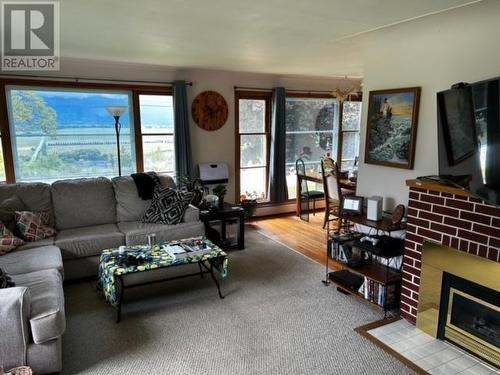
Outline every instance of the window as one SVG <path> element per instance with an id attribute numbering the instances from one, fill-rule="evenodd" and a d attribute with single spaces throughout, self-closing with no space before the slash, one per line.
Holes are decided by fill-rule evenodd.
<path id="1" fill-rule="evenodd" d="M 113 119 L 106 110 L 106 105 L 125 106 L 131 109 L 131 92 L 66 89 L 40 88 L 20 86 L 7 86 L 6 90 L 14 166 L 17 181 L 50 180 L 96 176 L 114 176 L 118 174 L 116 139 Z M 136 170 L 133 130 L 132 111 L 128 110 L 120 119 L 122 125 L 120 138 L 122 174 L 130 174 Z"/>
<path id="2" fill-rule="evenodd" d="M 347 101 L 343 103 L 342 124 L 342 150 L 341 161 L 342 159 L 341 168 L 343 170 L 349 170 L 354 167 L 355 161 L 359 154 L 360 133 L 361 113 L 361 109 L 362 103 L 359 101 Z"/>
<path id="3" fill-rule="evenodd" d="M 269 123 L 270 115 L 270 93 L 243 93 L 237 92 L 238 114 L 238 126 L 239 182 L 238 195 L 251 193 L 256 195 L 262 200 L 266 199 L 267 191 L 269 149 L 270 127 Z"/>
<path id="4" fill-rule="evenodd" d="M 171 95 L 151 95 L 139 94 L 140 125 L 140 135 L 142 144 L 143 160 L 143 169 L 147 171 L 166 172 L 173 175 L 175 170 L 174 135 L 173 108 L 173 101 Z"/>
<path id="5" fill-rule="evenodd" d="M 343 110 L 341 119 L 340 101 L 328 95 L 311 95 L 307 97 L 302 97 L 295 93 L 290 93 L 286 99 L 286 154 L 285 167 L 289 200 L 296 198 L 296 176 L 295 163 L 298 158 L 304 159 L 307 170 L 320 172 L 320 159 L 329 153 L 334 160 L 341 160 L 340 164 L 342 169 L 351 169 L 359 152 L 359 139 L 361 108 L 361 102 L 355 101 L 348 101 L 343 103 Z M 266 92 L 253 93 L 236 91 L 237 107 L 237 173 L 239 173 L 237 195 L 255 191 L 259 197 L 265 198 L 267 194 L 267 182 L 269 174 L 270 130 L 270 120 L 271 94 Z M 322 190 L 322 185 L 309 182 L 309 190 Z M 343 124 L 339 124 L 342 119 Z"/>
<path id="6" fill-rule="evenodd" d="M 338 101 L 331 98 L 309 98 L 287 97 L 286 102 L 286 174 L 289 199 L 294 199 L 296 196 L 296 178 L 295 163 L 298 158 L 302 158 L 307 168 L 318 170 L 321 158 L 327 153 L 330 153 L 334 159 L 336 158 L 338 141 Z M 309 186 L 313 190 L 321 190 L 321 186 Z"/>
<path id="7" fill-rule="evenodd" d="M 83 83 L 7 79 L 0 81 L 0 113 L 5 114 L 0 124 L 0 176 L 0 181 L 14 182 L 19 181 L 53 181 L 59 179 L 103 176 L 112 177 L 118 175 L 118 159 L 116 143 L 115 121 L 105 108 L 109 106 L 126 106 L 128 110 L 120 117 L 120 155 L 122 175 L 129 175 L 137 171 L 150 170 L 175 174 L 173 108 L 173 99 L 169 88 L 154 86 Z"/>

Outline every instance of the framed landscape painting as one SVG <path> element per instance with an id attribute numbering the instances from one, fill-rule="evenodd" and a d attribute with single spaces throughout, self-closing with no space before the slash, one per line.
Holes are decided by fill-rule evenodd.
<path id="1" fill-rule="evenodd" d="M 365 152 L 365 163 L 413 170 L 420 94 L 420 87 L 405 88 L 373 91 L 369 92 L 369 104 L 367 122 L 367 128 Z"/>

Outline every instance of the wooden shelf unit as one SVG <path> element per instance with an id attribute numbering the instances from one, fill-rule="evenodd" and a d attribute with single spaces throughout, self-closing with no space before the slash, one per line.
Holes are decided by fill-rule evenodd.
<path id="1" fill-rule="evenodd" d="M 386 266 L 379 263 L 368 263 L 356 268 L 349 267 L 348 265 L 337 261 L 333 259 L 331 261 L 335 261 L 340 268 L 347 270 L 352 273 L 358 275 L 362 277 L 366 277 L 371 280 L 375 281 L 375 282 L 384 286 L 390 285 L 393 283 L 401 281 L 401 272 Z"/>
<path id="2" fill-rule="evenodd" d="M 380 305 L 365 298 L 363 294 L 362 295 L 359 291 L 355 291 L 351 289 L 350 289 L 341 283 L 338 282 L 330 278 L 330 282 L 336 285 L 338 289 L 340 289 L 346 293 L 354 296 L 360 299 L 369 304 L 380 308 L 381 306 Z"/>
<path id="3" fill-rule="evenodd" d="M 333 283 L 342 291 L 361 299 L 373 305 L 383 308 L 385 315 L 390 308 L 395 308 L 399 306 L 399 294 L 401 289 L 402 277 L 402 270 L 390 267 L 391 260 L 402 255 L 402 253 L 392 256 L 385 256 L 371 252 L 370 261 L 358 267 L 352 267 L 345 263 L 339 260 L 339 247 L 344 244 L 349 244 L 355 248 L 355 242 L 360 238 L 348 239 L 329 235 L 327 245 L 326 279 L 325 284 Z M 368 221 L 365 216 L 348 218 L 352 222 L 368 226 L 386 233 L 403 230 L 405 225 L 389 225 L 386 219 L 379 222 Z M 363 279 L 363 284 L 357 287 L 342 282 L 340 275 L 346 271 Z M 370 288 L 368 299 L 359 290 L 362 285 L 366 288 Z M 332 264 L 337 271 L 329 272 L 329 262 L 332 262 Z M 383 298 L 379 301 L 378 294 L 382 292 L 384 294 Z M 378 259 L 385 259 L 385 264 L 382 264 Z M 334 279 L 330 276 L 335 275 L 338 276 Z M 368 251 L 359 247 L 363 251 Z"/>

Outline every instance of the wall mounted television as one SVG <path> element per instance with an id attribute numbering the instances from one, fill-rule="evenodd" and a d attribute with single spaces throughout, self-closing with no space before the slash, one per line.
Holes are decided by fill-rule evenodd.
<path id="1" fill-rule="evenodd" d="M 500 98 L 499 94 L 500 82 L 500 77 L 471 84 L 462 83 L 453 85 L 451 89 L 437 93 L 438 117 L 438 137 L 439 179 L 465 189 L 489 203 L 500 206 Z"/>

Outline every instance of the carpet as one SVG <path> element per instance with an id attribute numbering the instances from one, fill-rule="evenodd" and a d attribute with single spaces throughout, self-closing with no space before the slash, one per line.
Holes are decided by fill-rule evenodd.
<path id="1" fill-rule="evenodd" d="M 63 338 L 63 374 L 219 374 L 414 374 L 408 368 L 356 333 L 353 328 L 382 318 L 382 311 L 350 296 L 338 293 L 333 286 L 325 287 L 321 282 L 325 272 L 323 266 L 266 237 L 253 229 L 246 232 L 246 250 L 229 252 L 229 277 L 223 282 L 224 300 L 220 300 L 211 278 L 191 278 L 147 286 L 130 290 L 123 308 L 123 321 L 119 324 L 115 324 L 115 311 L 96 294 L 94 281 L 65 285 L 67 328 Z"/>

